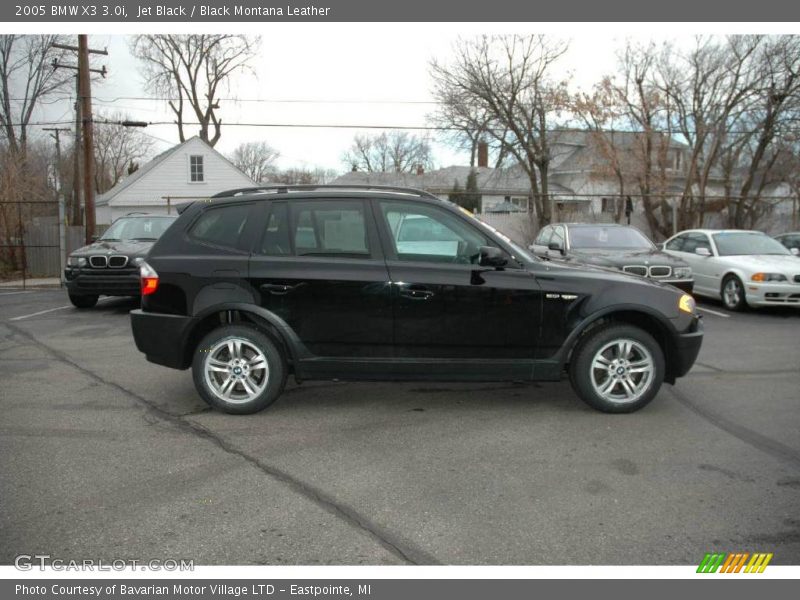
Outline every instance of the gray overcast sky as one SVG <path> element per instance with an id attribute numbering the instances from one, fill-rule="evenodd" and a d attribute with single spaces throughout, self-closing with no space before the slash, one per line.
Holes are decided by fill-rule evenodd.
<path id="1" fill-rule="evenodd" d="M 223 100 L 222 105 L 223 135 L 216 148 L 226 154 L 243 141 L 266 140 L 281 153 L 280 167 L 321 167 L 345 170 L 341 159 L 358 129 L 302 129 L 224 126 L 224 122 L 245 122 L 403 125 L 411 126 L 424 125 L 433 104 L 396 104 L 389 101 L 430 101 L 431 82 L 428 73 L 428 62 L 433 57 L 446 60 L 459 33 L 457 27 L 445 27 L 439 35 L 415 34 L 415 24 L 398 24 L 390 29 L 373 27 L 365 23 L 355 35 L 343 36 L 337 27 L 317 30 L 312 37 L 298 36 L 296 30 L 284 31 L 276 27 L 264 31 L 259 57 L 251 63 L 255 72 L 237 77 L 223 96 L 227 98 L 274 100 L 316 100 L 314 104 L 298 104 Z M 174 119 L 163 101 L 121 98 L 148 96 L 138 64 L 129 51 L 130 35 L 94 35 L 89 38 L 91 47 L 108 47 L 109 56 L 92 58 L 95 65 L 105 64 L 109 70 L 108 79 L 93 86 L 96 111 L 120 111 L 137 120 L 157 121 Z M 556 76 L 572 74 L 574 87 L 588 89 L 605 74 L 612 72 L 616 64 L 615 52 L 629 36 L 596 34 L 573 38 Z M 162 139 L 153 148 L 157 153 L 178 141 L 176 125 L 149 126 L 144 132 Z M 437 166 L 466 163 L 467 157 L 437 142 L 434 147 Z M 72 116 L 72 103 L 66 99 L 49 107 L 45 116 L 57 118 Z M 663 41 L 667 37 L 650 34 L 640 40 Z"/>

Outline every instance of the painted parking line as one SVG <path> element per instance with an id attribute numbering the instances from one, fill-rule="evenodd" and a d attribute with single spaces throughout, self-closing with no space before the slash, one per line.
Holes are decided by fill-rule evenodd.
<path id="1" fill-rule="evenodd" d="M 17 321 L 45 314 L 70 308 L 74 308 L 72 304 L 39 311 L 34 313 L 19 316 L 11 318 L 9 321 Z M 110 300 L 115 297 L 108 297 L 106 298 L 102 298 L 98 300 L 98 303 Z"/>
<path id="2" fill-rule="evenodd" d="M 16 291 L 12 292 L 0 292 L 0 296 L 14 295 L 21 294 L 25 294 L 32 293 L 29 291 Z"/>
<path id="3" fill-rule="evenodd" d="M 729 314 L 702 307 L 697 307 L 697 310 L 712 314 L 716 316 L 722 317 L 725 318 L 730 318 L 731 315 Z"/>

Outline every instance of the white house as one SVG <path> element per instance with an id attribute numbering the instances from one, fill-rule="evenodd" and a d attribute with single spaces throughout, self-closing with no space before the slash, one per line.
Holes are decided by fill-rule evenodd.
<path id="1" fill-rule="evenodd" d="M 175 210 L 175 205 L 194 199 L 206 198 L 224 190 L 258 185 L 227 159 L 198 137 L 193 137 L 159 155 L 96 199 L 96 223 L 109 225 L 114 219 L 131 212 L 143 212 L 166 214 Z"/>

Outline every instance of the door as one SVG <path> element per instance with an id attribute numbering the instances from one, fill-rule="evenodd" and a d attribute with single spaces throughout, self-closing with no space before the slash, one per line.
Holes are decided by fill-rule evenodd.
<path id="1" fill-rule="evenodd" d="M 342 199 L 279 201 L 269 203 L 265 231 L 250 260 L 250 281 L 260 298 L 261 305 L 285 320 L 311 354 L 320 357 L 389 357 L 392 351 L 392 310 L 389 278 L 371 212 L 362 200 Z"/>
<path id="2" fill-rule="evenodd" d="M 478 372 L 505 368 L 491 365 L 492 361 L 506 361 L 507 368 L 523 365 L 522 372 L 529 374 L 529 361 L 533 359 L 540 325 L 541 295 L 536 279 L 526 270 L 515 265 L 500 270 L 478 267 L 481 246 L 498 246 L 465 218 L 446 209 L 422 202 L 380 200 L 375 205 L 392 285 L 395 350 L 397 356 L 403 358 L 481 360 L 486 367 L 477 366 Z"/>

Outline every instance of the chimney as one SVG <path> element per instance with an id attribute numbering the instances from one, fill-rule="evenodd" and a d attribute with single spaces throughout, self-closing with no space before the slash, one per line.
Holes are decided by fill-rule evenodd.
<path id="1" fill-rule="evenodd" d="M 488 144 L 484 141 L 479 141 L 477 150 L 478 154 L 478 166 L 479 168 L 483 167 L 484 168 L 488 167 Z"/>
<path id="2" fill-rule="evenodd" d="M 424 169 L 424 165 L 422 164 L 417 164 L 416 169 L 416 174 L 417 176 L 421 176 L 424 175 L 425 170 Z"/>

